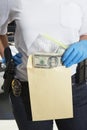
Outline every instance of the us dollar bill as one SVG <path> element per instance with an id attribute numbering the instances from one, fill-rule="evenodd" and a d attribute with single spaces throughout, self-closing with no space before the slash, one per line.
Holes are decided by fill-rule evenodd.
<path id="1" fill-rule="evenodd" d="M 59 55 L 57 54 L 59 53 L 37 53 L 33 55 L 33 66 L 37 68 L 54 68 L 55 67 L 63 65 L 62 64 L 61 60 L 61 56 Z"/>
<path id="2" fill-rule="evenodd" d="M 64 53 L 66 48 L 63 44 L 64 43 L 59 43 L 61 42 L 57 41 L 51 37 L 47 35 L 43 36 L 44 35 L 38 35 L 38 36 L 35 41 L 33 45 L 35 46 L 35 49 L 37 49 L 37 52 L 40 52 L 33 55 L 33 66 L 39 68 L 51 68 L 55 67 L 60 66 L 62 65 L 61 58 L 63 54 Z"/>

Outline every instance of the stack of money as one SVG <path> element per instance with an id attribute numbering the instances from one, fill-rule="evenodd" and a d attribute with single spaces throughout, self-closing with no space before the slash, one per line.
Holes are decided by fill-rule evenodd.
<path id="1" fill-rule="evenodd" d="M 51 46 L 49 45 L 53 43 L 54 45 L 57 44 L 56 49 L 53 53 L 49 53 L 45 52 L 42 53 L 40 52 L 33 55 L 33 66 L 37 68 L 51 68 L 55 67 L 60 66 L 62 65 L 61 58 L 66 48 L 66 46 L 62 43 L 61 43 L 58 41 L 57 41 L 51 37 L 47 35 L 38 35 L 40 36 L 36 39 L 40 39 L 37 41 L 39 42 L 38 45 L 39 47 L 42 42 L 44 48 L 45 47 L 44 51 L 45 49 L 46 51 L 47 46 L 50 50 L 53 50 L 49 47 Z"/>
<path id="2" fill-rule="evenodd" d="M 37 68 L 53 68 L 59 66 L 61 66 L 62 65 L 61 60 L 61 56 L 60 56 L 56 53 L 36 53 L 38 54 L 34 54 L 33 57 L 33 66 Z"/>

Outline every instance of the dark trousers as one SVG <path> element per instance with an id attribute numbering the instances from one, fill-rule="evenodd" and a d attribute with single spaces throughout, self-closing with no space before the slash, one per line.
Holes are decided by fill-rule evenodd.
<path id="1" fill-rule="evenodd" d="M 72 87 L 73 93 L 73 104 L 74 114 L 74 118 L 70 119 L 67 119 L 55 120 L 59 130 L 87 130 L 87 86 L 84 82 L 84 84 L 76 84 L 75 79 L 75 75 L 72 80 L 74 81 L 72 81 L 73 83 Z M 31 121 L 31 112 L 29 99 L 28 92 L 28 85 L 26 84 L 22 91 L 21 97 L 15 97 L 11 92 L 10 96 L 13 110 L 14 116 L 16 120 L 17 124 L 19 128 L 19 130 L 53 130 L 53 122 L 52 120 L 48 121 L 34 121 L 36 122 Z M 24 103 L 26 104 L 24 107 Z M 27 110 L 27 115 L 26 113 Z M 28 120 L 27 118 L 28 116 Z"/>

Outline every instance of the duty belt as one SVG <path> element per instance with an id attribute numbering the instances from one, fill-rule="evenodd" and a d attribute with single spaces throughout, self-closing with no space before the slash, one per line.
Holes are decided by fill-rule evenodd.
<path id="1" fill-rule="evenodd" d="M 11 51 L 9 47 L 7 47 L 6 49 L 5 47 L 4 54 L 6 62 L 6 66 L 5 71 L 3 78 L 4 78 L 4 82 L 2 87 L 5 93 L 8 94 L 9 94 L 9 93 L 11 90 L 11 85 L 13 78 L 14 80 L 15 72 L 15 63 L 13 59 Z"/>

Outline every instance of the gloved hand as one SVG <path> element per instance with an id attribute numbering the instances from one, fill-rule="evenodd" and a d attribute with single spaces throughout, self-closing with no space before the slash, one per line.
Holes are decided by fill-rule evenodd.
<path id="1" fill-rule="evenodd" d="M 70 46 L 65 52 L 62 57 L 62 61 L 63 65 L 66 65 L 64 66 L 69 67 L 73 65 L 74 64 L 76 64 L 82 61 L 87 58 L 87 40 L 82 40 L 80 41 L 75 43 Z"/>
<path id="2" fill-rule="evenodd" d="M 17 53 L 17 54 L 13 56 L 13 58 L 15 62 L 15 64 L 16 66 L 22 63 L 22 58 L 21 60 L 22 56 L 21 53 Z"/>
<path id="3" fill-rule="evenodd" d="M 16 66 L 22 63 L 22 58 L 21 60 L 22 56 L 21 53 L 17 53 L 17 54 L 13 56 L 14 61 Z M 2 57 L 2 63 L 5 63 L 6 62 L 4 57 L 3 59 Z"/>

